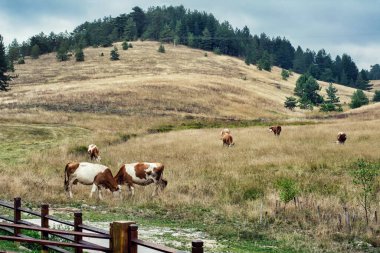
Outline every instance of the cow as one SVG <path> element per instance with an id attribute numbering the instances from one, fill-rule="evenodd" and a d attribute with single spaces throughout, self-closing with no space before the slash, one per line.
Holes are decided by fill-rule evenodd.
<path id="1" fill-rule="evenodd" d="M 223 146 L 231 147 L 234 146 L 233 138 L 231 134 L 229 133 L 225 133 L 222 138 Z"/>
<path id="2" fill-rule="evenodd" d="M 347 138 L 347 137 L 346 133 L 342 132 L 339 132 L 337 136 L 337 140 L 336 143 L 339 144 L 344 144 Z"/>
<path id="3" fill-rule="evenodd" d="M 99 164 L 84 162 L 79 163 L 75 162 L 70 162 L 65 166 L 64 179 L 64 188 L 66 193 L 68 193 L 69 197 L 73 199 L 72 189 L 72 185 L 79 183 L 86 185 L 92 185 L 92 189 L 89 196 L 91 198 L 93 193 L 98 190 L 98 196 L 101 201 L 103 199 L 100 191 L 102 186 L 107 189 L 114 193 L 119 192 L 120 195 L 121 190 L 114 178 L 110 169 L 106 166 Z"/>
<path id="4" fill-rule="evenodd" d="M 231 134 L 231 131 L 227 128 L 226 128 L 222 130 L 221 133 L 221 140 L 223 138 L 224 134 L 229 133 L 227 134 Z"/>
<path id="5" fill-rule="evenodd" d="M 94 144 L 90 144 L 88 147 L 88 153 L 90 157 L 90 160 L 95 160 L 99 162 L 100 162 L 101 158 L 99 154 L 100 154 L 99 148 Z"/>
<path id="6" fill-rule="evenodd" d="M 157 185 L 156 186 L 152 196 L 158 195 L 158 191 L 162 191 L 166 187 L 168 182 L 163 178 L 164 164 L 159 163 L 136 162 L 138 163 L 123 164 L 114 178 L 121 189 L 121 185 L 127 184 L 128 190 L 130 195 L 134 197 L 134 184 L 145 186 L 153 183 Z"/>
<path id="7" fill-rule="evenodd" d="M 281 130 L 282 130 L 281 126 L 277 125 L 278 126 L 273 126 L 269 127 L 269 132 L 273 132 L 275 136 L 280 136 Z"/>

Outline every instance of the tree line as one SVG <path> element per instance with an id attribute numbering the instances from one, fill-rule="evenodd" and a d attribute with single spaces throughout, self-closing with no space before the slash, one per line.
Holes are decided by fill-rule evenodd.
<path id="1" fill-rule="evenodd" d="M 279 37 L 270 38 L 264 33 L 253 36 L 247 26 L 234 29 L 228 21 L 220 22 L 210 13 L 188 10 L 181 6 L 149 7 L 146 12 L 136 5 L 129 14 L 122 14 L 114 18 L 110 16 L 81 24 L 70 33 L 66 32 L 57 34 L 52 32 L 48 35 L 41 33 L 33 36 L 20 44 L 15 40 L 8 46 L 8 56 L 9 62 L 17 61 L 25 56 L 36 58 L 41 54 L 56 52 L 64 56 L 68 50 L 79 50 L 85 47 L 109 47 L 115 41 L 151 40 L 184 45 L 191 47 L 242 58 L 248 64 L 257 64 L 260 69 L 270 70 L 273 65 L 302 74 L 307 73 L 319 80 L 338 83 L 355 88 L 367 90 L 371 89 L 369 79 L 380 79 L 380 68 L 379 64 L 372 65 L 370 70 L 359 70 L 355 63 L 348 54 L 344 54 L 333 59 L 323 48 L 316 53 L 308 49 L 304 50 L 299 46 L 295 49 L 287 39 Z"/>

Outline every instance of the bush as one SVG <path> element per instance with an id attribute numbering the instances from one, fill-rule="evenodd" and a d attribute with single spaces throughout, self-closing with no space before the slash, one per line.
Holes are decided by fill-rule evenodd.
<path id="1" fill-rule="evenodd" d="M 115 45 L 112 51 L 111 49 L 110 56 L 111 56 L 110 59 L 114 61 L 117 60 L 119 60 L 119 55 L 118 50 L 116 46 Z"/>
<path id="2" fill-rule="evenodd" d="M 165 53 L 165 49 L 162 43 L 161 43 L 158 49 L 158 52 L 163 53 Z"/>
<path id="3" fill-rule="evenodd" d="M 286 69 L 282 69 L 281 74 L 283 80 L 287 80 L 289 78 L 290 74 L 291 73 L 287 70 Z"/>
<path id="4" fill-rule="evenodd" d="M 291 96 L 292 97 L 286 97 L 286 101 L 284 103 L 284 107 L 290 109 L 290 110 L 294 110 L 294 109 L 297 105 L 297 99 L 295 97 Z"/>
<path id="5" fill-rule="evenodd" d="M 20 60 L 19 58 L 17 63 L 20 64 L 25 64 L 25 62 L 24 58 L 20 58 Z"/>
<path id="6" fill-rule="evenodd" d="M 380 102 L 380 90 L 376 90 L 375 93 L 374 97 L 373 98 L 373 102 Z"/>
<path id="7" fill-rule="evenodd" d="M 353 108 L 358 108 L 369 103 L 369 100 L 362 90 L 356 90 L 353 94 L 351 98 L 350 108 L 355 109 Z"/>
<path id="8" fill-rule="evenodd" d="M 81 62 L 79 61 L 84 61 L 84 54 L 82 49 L 80 48 L 78 49 L 77 50 L 75 54 L 76 61 Z"/>
<path id="9" fill-rule="evenodd" d="M 128 50 L 129 46 L 127 41 L 124 41 L 122 44 L 122 49 L 124 50 Z"/>
<path id="10" fill-rule="evenodd" d="M 293 179 L 287 178 L 281 178 L 283 179 L 279 179 L 276 183 L 277 188 L 280 192 L 279 193 L 280 200 L 284 202 L 286 204 L 290 201 L 296 197 L 299 192 L 298 188 L 295 181 Z"/>
<path id="11" fill-rule="evenodd" d="M 128 46 L 129 48 L 133 48 L 133 47 L 132 43 L 129 43 Z"/>

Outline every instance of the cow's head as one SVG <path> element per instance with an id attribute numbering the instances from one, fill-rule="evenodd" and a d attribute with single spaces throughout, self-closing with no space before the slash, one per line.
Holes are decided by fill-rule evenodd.
<path id="1" fill-rule="evenodd" d="M 158 186 L 159 185 L 161 190 L 164 190 L 166 187 L 168 183 L 169 182 L 165 179 L 161 178 L 158 182 Z"/>

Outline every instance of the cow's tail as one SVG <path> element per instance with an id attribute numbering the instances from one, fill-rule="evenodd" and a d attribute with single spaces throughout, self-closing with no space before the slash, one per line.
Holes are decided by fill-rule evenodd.
<path id="1" fill-rule="evenodd" d="M 69 189 L 69 183 L 68 172 L 69 164 L 71 163 L 67 163 L 66 167 L 65 165 L 64 178 L 64 190 L 67 192 Z"/>

